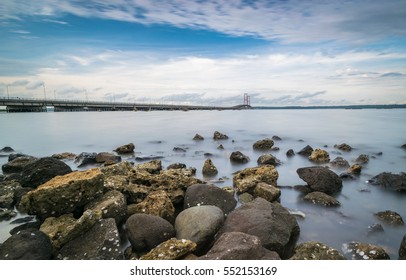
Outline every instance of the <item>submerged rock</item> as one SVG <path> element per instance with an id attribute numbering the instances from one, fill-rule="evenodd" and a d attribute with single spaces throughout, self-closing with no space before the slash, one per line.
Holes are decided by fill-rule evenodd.
<path id="1" fill-rule="evenodd" d="M 252 192 L 259 182 L 263 182 L 277 187 L 277 180 L 279 175 L 277 171 L 274 166 L 270 165 L 265 165 L 251 168 L 247 168 L 235 174 L 233 178 L 233 184 L 236 189 L 238 193 L 248 192 Z"/>
<path id="2" fill-rule="evenodd" d="M 394 174 L 393 174 L 389 172 L 384 172 L 375 176 L 368 181 L 370 184 L 375 185 L 379 185 L 385 188 L 385 189 L 397 191 L 401 192 L 405 192 L 406 190 L 406 173 Z"/>
<path id="3" fill-rule="evenodd" d="M 194 252 L 196 248 L 196 244 L 192 241 L 184 239 L 178 240 L 180 239 L 172 238 L 160 244 L 149 252 L 141 257 L 140 260 L 176 260 Z"/>
<path id="4" fill-rule="evenodd" d="M 330 162 L 331 166 L 339 168 L 349 168 L 350 166 L 348 162 L 348 161 L 341 157 L 337 157 Z"/>
<path id="5" fill-rule="evenodd" d="M 1 150 L 0 148 L 0 153 L 11 153 L 15 151 L 14 149 L 8 146 L 3 147 Z"/>
<path id="6" fill-rule="evenodd" d="M 362 169 L 362 165 L 358 164 L 356 164 L 352 165 L 348 170 L 347 168 L 347 173 L 355 175 L 359 175 L 360 174 Z"/>
<path id="7" fill-rule="evenodd" d="M 286 153 L 287 158 L 288 157 L 291 157 L 295 155 L 295 153 L 293 149 L 289 149 Z"/>
<path id="8" fill-rule="evenodd" d="M 117 147 L 114 151 L 119 154 L 130 154 L 134 152 L 135 146 L 133 143 L 131 143 L 121 146 Z"/>
<path id="9" fill-rule="evenodd" d="M 369 162 L 369 156 L 365 154 L 362 154 L 358 156 L 356 160 L 355 158 L 355 162 L 362 164 L 365 164 Z"/>
<path id="10" fill-rule="evenodd" d="M 231 153 L 230 157 L 230 161 L 234 163 L 238 163 L 241 164 L 249 162 L 250 158 L 242 153 L 243 152 L 237 151 L 235 151 Z"/>
<path id="11" fill-rule="evenodd" d="M 267 138 L 260 140 L 256 141 L 253 145 L 253 149 L 256 150 L 268 150 L 272 148 L 274 144 L 274 141 L 272 139 Z"/>
<path id="12" fill-rule="evenodd" d="M 384 211 L 378 212 L 374 214 L 378 219 L 386 223 L 387 224 L 396 226 L 400 226 L 404 225 L 404 222 L 401 216 L 397 212 L 389 210 Z"/>
<path id="13" fill-rule="evenodd" d="M 193 140 L 197 141 L 201 141 L 204 140 L 204 137 L 198 134 L 195 134 L 194 138 L 193 136 Z"/>
<path id="14" fill-rule="evenodd" d="M 218 174 L 218 171 L 216 167 L 213 163 L 211 159 L 206 159 L 203 166 L 202 170 L 202 174 L 206 176 L 214 176 Z"/>
<path id="15" fill-rule="evenodd" d="M 308 185 L 312 191 L 318 191 L 323 192 L 327 194 L 333 194 L 341 191 L 342 187 L 342 181 L 338 175 L 332 171 L 327 168 L 319 166 L 314 166 L 312 167 L 306 167 L 297 169 L 297 173 L 301 179 L 305 181 Z"/>
<path id="16" fill-rule="evenodd" d="M 313 203 L 314 204 L 320 204 L 326 206 L 339 206 L 340 204 L 340 202 L 336 199 L 333 197 L 322 192 L 316 191 L 315 191 L 308 194 L 303 198 L 305 201 L 309 201 Z"/>
<path id="17" fill-rule="evenodd" d="M 281 164 L 280 160 L 278 159 L 274 156 L 270 154 L 263 154 L 265 155 L 261 155 L 257 160 L 257 164 L 260 165 L 267 165 L 267 164 L 276 166 Z"/>
<path id="18" fill-rule="evenodd" d="M 370 235 L 382 232 L 384 232 L 384 229 L 382 225 L 380 224 L 374 224 L 370 226 L 368 226 L 368 230 L 367 234 Z"/>
<path id="19" fill-rule="evenodd" d="M 334 145 L 334 147 L 340 150 L 350 152 L 352 149 L 353 148 L 349 145 L 345 143 L 341 143 L 343 144 L 338 144 Z"/>
<path id="20" fill-rule="evenodd" d="M 225 140 L 229 138 L 228 136 L 217 131 L 215 131 L 213 135 L 213 139 L 216 140 Z"/>
<path id="21" fill-rule="evenodd" d="M 96 159 L 97 153 L 92 153 L 82 152 L 76 157 L 74 162 L 76 163 L 78 167 L 83 167 L 83 166 L 96 164 Z"/>
<path id="22" fill-rule="evenodd" d="M 309 156 L 309 160 L 318 163 L 327 163 L 330 161 L 329 154 L 327 151 L 320 149 L 314 149 L 316 150 L 312 151 L 311 155 Z"/>
<path id="23" fill-rule="evenodd" d="M 311 241 L 305 242 L 297 245 L 295 249 L 294 254 L 289 260 L 346 260 L 346 258 L 336 249 L 328 246 L 320 242 Z"/>
<path id="24" fill-rule="evenodd" d="M 309 157 L 313 151 L 313 148 L 309 145 L 306 146 L 298 152 L 298 154 L 304 156 Z"/>
<path id="25" fill-rule="evenodd" d="M 390 259 L 389 255 L 387 254 L 383 248 L 379 246 L 366 243 L 356 242 L 349 242 L 351 243 L 347 243 L 343 244 L 343 251 L 345 254 L 349 254 L 350 258 L 354 260 L 373 260 L 386 259 Z"/>
<path id="26" fill-rule="evenodd" d="M 171 164 L 168 166 L 167 167 L 168 171 L 170 169 L 182 169 L 187 167 L 186 164 L 180 163 L 175 163 Z"/>

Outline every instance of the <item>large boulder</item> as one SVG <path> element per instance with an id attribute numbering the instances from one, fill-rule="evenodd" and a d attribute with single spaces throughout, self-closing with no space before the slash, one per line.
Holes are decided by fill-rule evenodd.
<path id="1" fill-rule="evenodd" d="M 103 219 L 96 222 L 88 231 L 81 235 L 70 241 L 62 247 L 57 256 L 57 259 L 64 260 L 123 260 L 123 255 L 120 249 L 120 240 L 117 227 L 114 219 L 110 218 L 108 219 Z"/>
<path id="2" fill-rule="evenodd" d="M 260 140 L 256 141 L 253 145 L 253 149 L 256 150 L 268 150 L 272 149 L 273 145 L 274 145 L 274 141 L 273 140 L 269 138 L 267 138 Z"/>
<path id="3" fill-rule="evenodd" d="M 381 186 L 386 189 L 395 191 L 404 192 L 406 191 L 406 173 L 394 174 L 393 174 L 389 172 L 384 172 L 375 176 L 368 181 L 369 183 L 373 185 L 377 185 Z"/>
<path id="4" fill-rule="evenodd" d="M 256 236 L 241 232 L 227 232 L 221 235 L 221 236 L 207 253 L 199 258 L 199 260 L 280 260 L 279 256 L 276 252 L 268 250 L 263 247 L 260 239 Z"/>
<path id="5" fill-rule="evenodd" d="M 196 248 L 196 244 L 192 241 L 184 239 L 178 240 L 180 239 L 172 238 L 160 244 L 154 248 L 149 252 L 141 257 L 140 260 L 176 260 L 193 253 Z"/>
<path id="6" fill-rule="evenodd" d="M 60 175 L 64 175 L 72 172 L 72 169 L 64 162 L 51 157 L 44 157 L 30 163 L 25 166 L 22 172 L 21 177 L 21 183 L 23 187 L 28 187 L 35 188 L 40 185 L 43 184 L 56 176 Z"/>
<path id="7" fill-rule="evenodd" d="M 274 166 L 270 165 L 264 165 L 257 167 L 247 168 L 235 174 L 233 178 L 233 184 L 236 189 L 238 193 L 248 192 L 252 192 L 258 183 L 263 182 L 277 187 L 277 180 L 279 176 L 277 171 Z"/>
<path id="8" fill-rule="evenodd" d="M 24 167 L 33 162 L 37 160 L 37 158 L 30 156 L 21 156 L 23 157 L 19 157 L 15 158 L 3 165 L 2 166 L 2 170 L 5 174 L 14 173 L 19 173 L 23 171 Z"/>
<path id="9" fill-rule="evenodd" d="M 75 210 L 79 209 L 103 193 L 103 175 L 98 168 L 84 171 L 78 171 L 67 174 L 63 176 L 57 176 L 36 189 L 29 192 L 22 197 L 18 208 L 23 212 L 27 212 L 28 214 L 37 215 L 43 218 L 65 214 L 74 212 Z"/>
<path id="10" fill-rule="evenodd" d="M 4 243 L 0 245 L 0 260 L 48 260 L 52 259 L 53 249 L 51 242 L 48 236 L 44 233 L 36 229 L 27 229 L 16 233 L 7 239 Z"/>
<path id="11" fill-rule="evenodd" d="M 246 203 L 229 214 L 226 219 L 223 226 L 218 233 L 218 238 L 223 234 L 227 232 L 241 232 L 256 236 L 261 240 L 262 246 L 272 251 L 276 251 L 282 259 L 287 259 L 291 257 L 298 238 L 300 233 L 300 229 L 295 217 L 288 212 L 289 211 L 276 202 L 271 203 L 261 198 L 257 198 L 252 202 Z"/>
<path id="12" fill-rule="evenodd" d="M 309 156 L 309 160 L 318 163 L 327 163 L 330 161 L 329 154 L 327 151 L 320 149 L 314 149 L 316 150 L 312 151 L 311 155 Z"/>
<path id="13" fill-rule="evenodd" d="M 344 260 L 346 259 L 338 250 L 328 246 L 320 242 L 311 241 L 303 243 L 297 245 L 295 249 L 294 254 L 289 260 Z"/>
<path id="14" fill-rule="evenodd" d="M 121 192 L 113 190 L 104 194 L 98 198 L 90 202 L 85 206 L 85 210 L 89 209 L 96 213 L 100 212 L 103 219 L 111 218 L 115 219 L 117 225 L 121 224 L 127 216 L 127 205 L 125 196 Z"/>
<path id="15" fill-rule="evenodd" d="M 315 166 L 311 167 L 306 167 L 297 169 L 297 173 L 302 180 L 304 180 L 312 191 L 318 191 L 323 192 L 327 194 L 333 194 L 341 191 L 342 187 L 342 181 L 338 175 L 332 171 L 327 168 L 319 166 Z"/>
<path id="16" fill-rule="evenodd" d="M 14 181 L 6 181 L 0 182 L 0 208 L 12 208 L 14 204 L 14 197 L 15 191 L 16 189 L 21 187 L 20 183 L 16 181 L 12 180 Z"/>
<path id="17" fill-rule="evenodd" d="M 148 214 L 133 214 L 127 219 L 126 224 L 126 230 L 128 238 L 134 250 L 139 251 L 148 251 L 152 249 L 161 243 L 171 238 L 175 237 L 176 233 L 174 227 L 166 220 L 160 217 Z"/>
<path id="18" fill-rule="evenodd" d="M 250 161 L 250 158 L 241 152 L 239 151 L 233 151 L 230 156 L 230 160 L 232 163 L 236 163 L 241 164 L 246 163 Z"/>
<path id="19" fill-rule="evenodd" d="M 184 210 L 190 207 L 206 205 L 211 205 L 219 207 L 222 211 L 226 214 L 230 213 L 236 206 L 237 202 L 234 197 L 233 194 L 223 189 L 213 185 L 199 184 L 195 184 L 187 188 L 184 199 Z"/>
<path id="20" fill-rule="evenodd" d="M 345 243 L 343 246 L 343 250 L 344 254 L 350 256 L 348 257 L 354 260 L 386 260 L 390 259 L 389 255 L 387 253 L 382 247 L 375 245 L 366 243 L 358 242 L 348 242 L 350 243 Z"/>
<path id="21" fill-rule="evenodd" d="M 203 205 L 189 208 L 181 212 L 177 217 L 175 222 L 176 238 L 179 239 L 185 239 L 190 240 L 196 243 L 198 253 L 207 251 L 207 247 L 212 243 L 215 235 L 223 224 L 224 220 L 224 213 L 220 208 L 210 205 Z"/>

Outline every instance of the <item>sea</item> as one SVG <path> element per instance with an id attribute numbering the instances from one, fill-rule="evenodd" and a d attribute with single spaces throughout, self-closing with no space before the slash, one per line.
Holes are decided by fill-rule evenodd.
<path id="1" fill-rule="evenodd" d="M 142 158 L 151 156 L 160 158 L 164 168 L 173 163 L 182 163 L 195 168 L 197 177 L 221 188 L 232 185 L 233 173 L 248 167 L 257 166 L 257 158 L 264 153 L 253 150 L 252 143 L 262 139 L 277 136 L 282 140 L 275 140 L 274 146 L 280 149 L 269 152 L 282 162 L 276 168 L 279 174 L 277 184 L 282 190 L 280 203 L 292 212 L 298 214 L 297 219 L 301 230 L 298 242 L 319 241 L 340 251 L 350 242 L 365 242 L 383 247 L 392 259 L 397 259 L 400 243 L 406 232 L 406 226 L 394 227 L 381 222 L 374 216 L 375 212 L 390 210 L 397 212 L 406 220 L 406 194 L 392 191 L 368 183 L 369 179 L 382 172 L 406 173 L 406 150 L 400 147 L 406 143 L 406 109 L 277 109 L 255 110 L 194 111 L 60 112 L 28 113 L 0 113 L 0 148 L 10 145 L 16 152 L 39 157 L 50 156 L 57 153 L 69 152 L 77 154 L 84 152 L 111 152 L 119 146 L 130 143 L 135 144 L 135 154 L 122 158 L 136 164 L 144 162 Z M 353 180 L 344 180 L 342 191 L 335 196 L 342 205 L 333 208 L 312 204 L 303 200 L 303 194 L 292 186 L 306 184 L 296 173 L 297 168 L 317 165 L 297 153 L 307 145 L 326 150 L 330 155 L 330 159 L 341 156 L 352 165 L 360 154 L 368 154 L 370 161 L 364 165 L 360 176 Z M 19 212 L 13 219 L 0 222 L 0 244 L 10 236 L 9 232 L 14 226 L 11 222 L 27 215 Z M 203 164 L 207 157 L 211 159 L 219 172 L 216 177 L 207 178 L 202 175 Z M 251 160 L 245 164 L 232 164 L 229 158 L 232 151 L 239 151 L 248 156 Z M 369 227 L 380 222 L 384 231 L 370 235 Z M 344 143 L 354 148 L 349 153 L 339 150 L 333 146 Z M 227 140 L 213 140 L 214 131 L 229 135 Z M 65 162 L 75 170 L 81 170 L 95 166 L 79 168 L 72 159 Z M 339 175 L 346 170 L 332 168 L 328 163 L 320 165 L 328 166 Z M 204 137 L 204 141 L 193 141 L 196 133 Z M 295 156 L 287 157 L 286 152 L 290 149 L 296 152 Z M 1 156 L 0 166 L 7 162 L 7 156 Z M 175 147 L 183 148 L 184 152 L 175 151 Z M 225 149 L 217 149 L 221 143 Z"/>

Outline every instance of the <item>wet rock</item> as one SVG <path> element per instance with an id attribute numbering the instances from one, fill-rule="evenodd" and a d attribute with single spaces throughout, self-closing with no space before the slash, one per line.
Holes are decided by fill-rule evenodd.
<path id="1" fill-rule="evenodd" d="M 222 210 L 226 214 L 230 213 L 236 206 L 237 203 L 232 193 L 213 185 L 199 184 L 194 184 L 186 189 L 184 200 L 184 209 L 191 207 L 205 205 L 211 205 L 216 206 Z"/>
<path id="2" fill-rule="evenodd" d="M 20 199 L 19 210 L 45 218 L 51 216 L 57 216 L 73 212 L 77 209 L 84 206 L 91 201 L 103 193 L 103 175 L 99 169 L 89 169 L 91 170 L 73 172 L 62 176 L 57 176 L 34 190 L 29 192 Z"/>
<path id="3" fill-rule="evenodd" d="M 277 252 L 282 259 L 287 259 L 291 257 L 300 232 L 300 229 L 295 217 L 277 202 L 271 203 L 261 198 L 256 198 L 253 202 L 247 203 L 238 208 L 229 214 L 226 219 L 216 238 L 217 239 L 223 234 L 227 232 L 241 232 L 257 236 L 261 241 L 263 246 L 269 250 Z"/>
<path id="4" fill-rule="evenodd" d="M 24 167 L 33 162 L 36 160 L 37 160 L 37 158 L 30 156 L 25 156 L 21 157 L 18 157 L 10 161 L 3 165 L 2 166 L 2 170 L 5 174 L 14 173 L 19 173 L 23 171 Z"/>
<path id="5" fill-rule="evenodd" d="M 356 164 L 352 165 L 348 170 L 347 168 L 347 173 L 355 175 L 359 175 L 361 173 L 362 167 L 360 164 Z"/>
<path id="6" fill-rule="evenodd" d="M 193 136 L 193 140 L 197 141 L 201 141 L 204 140 L 204 137 L 198 134 L 195 134 L 194 138 Z"/>
<path id="7" fill-rule="evenodd" d="M 261 155 L 257 160 L 257 164 L 260 165 L 271 165 L 276 166 L 281 164 L 280 160 L 278 159 L 274 156 L 270 154 L 263 154 L 265 155 Z"/>
<path id="8" fill-rule="evenodd" d="M 257 184 L 254 190 L 254 196 L 263 198 L 268 201 L 271 202 L 277 201 L 281 195 L 281 190 L 277 188 L 274 186 L 261 182 Z"/>
<path id="9" fill-rule="evenodd" d="M 258 183 L 263 182 L 277 187 L 277 180 L 279 175 L 277 171 L 274 166 L 270 165 L 265 165 L 251 168 L 247 168 L 235 174 L 233 178 L 233 184 L 236 189 L 238 193 L 248 192 L 252 192 Z"/>
<path id="10" fill-rule="evenodd" d="M 175 218 L 175 209 L 172 203 L 170 198 L 166 192 L 162 190 L 154 191 L 148 194 L 148 196 L 141 202 L 137 204 L 128 205 L 128 213 L 130 216 L 137 213 L 154 215 L 162 218 L 172 223 L 174 222 Z"/>
<path id="11" fill-rule="evenodd" d="M 129 143 L 129 144 L 124 145 L 116 148 L 114 151 L 119 154 L 130 154 L 134 152 L 135 146 L 133 143 Z"/>
<path id="12" fill-rule="evenodd" d="M 218 171 L 216 167 L 213 163 L 211 159 L 206 159 L 203 166 L 202 170 L 202 174 L 205 176 L 214 176 L 218 174 Z"/>
<path id="13" fill-rule="evenodd" d="M 64 260 L 123 260 L 123 254 L 120 249 L 120 240 L 117 227 L 113 218 L 109 219 L 102 219 L 95 223 L 88 231 L 72 240 L 62 247 L 57 256 L 57 259 Z"/>
<path id="14" fill-rule="evenodd" d="M 327 194 L 333 194 L 341 191 L 342 187 L 342 181 L 338 175 L 332 171 L 327 168 L 319 166 L 314 166 L 312 167 L 306 167 L 297 169 L 297 173 L 301 179 L 305 181 L 308 185 L 312 191 L 318 191 L 323 192 Z"/>
<path id="15" fill-rule="evenodd" d="M 90 210 L 96 213 L 101 213 L 102 219 L 113 218 L 118 226 L 121 224 L 127 216 L 127 207 L 126 200 L 125 196 L 121 192 L 113 190 L 106 193 L 102 196 L 92 201 L 85 206 L 85 210 Z"/>
<path id="16" fill-rule="evenodd" d="M 15 227 L 9 231 L 10 235 L 13 235 L 21 231 L 28 229 L 35 229 L 39 230 L 41 225 L 41 222 L 39 221 L 34 221 L 30 222 L 24 223 Z M 12 224 L 11 222 L 10 224 Z"/>
<path id="17" fill-rule="evenodd" d="M 215 131 L 213 135 L 213 139 L 216 140 L 225 140 L 229 138 L 228 136 L 217 131 Z"/>
<path id="18" fill-rule="evenodd" d="M 16 212 L 12 210 L 4 209 L 0 208 L 0 221 L 9 220 L 17 215 L 17 213 Z"/>
<path id="19" fill-rule="evenodd" d="M 404 222 L 401 216 L 397 212 L 389 210 L 384 211 L 378 212 L 374 214 L 378 219 L 387 224 L 395 226 L 400 226 L 404 225 Z"/>
<path id="20" fill-rule="evenodd" d="M 127 161 L 125 161 L 112 165 L 107 166 L 100 168 L 100 170 L 104 175 L 107 178 L 112 176 L 121 175 L 125 176 L 129 174 L 129 172 L 133 170 L 133 164 Z"/>
<path id="21" fill-rule="evenodd" d="M 351 174 L 345 172 L 343 173 L 342 173 L 339 175 L 340 179 L 345 180 L 356 180 L 357 178 L 357 177 Z"/>
<path id="22" fill-rule="evenodd" d="M 230 160 L 231 162 L 241 164 L 249 162 L 250 158 L 239 151 L 234 151 L 236 152 L 232 152 L 230 156 Z"/>
<path id="23" fill-rule="evenodd" d="M 136 156 L 135 159 L 137 161 L 148 161 L 153 160 L 160 159 L 164 158 L 164 156 L 156 155 L 139 155 L 141 156 Z"/>
<path id="24" fill-rule="evenodd" d="M 203 251 L 206 252 L 208 247 L 213 241 L 215 235 L 223 224 L 224 220 L 224 213 L 220 208 L 210 205 L 203 205 L 201 206 L 196 206 L 188 208 L 181 212 L 176 218 L 175 224 L 176 236 L 177 239 L 185 239 L 193 241 L 197 245 L 196 250 L 198 254 Z"/>
<path id="25" fill-rule="evenodd" d="M 40 229 L 43 232 L 47 234 L 51 241 L 54 248 L 58 250 L 64 245 L 70 241 L 82 235 L 90 229 L 95 223 L 101 219 L 101 212 L 97 212 L 90 210 L 86 210 L 83 214 L 79 219 L 75 219 L 72 214 L 66 214 L 59 217 L 49 217 L 41 224 Z"/>
<path id="26" fill-rule="evenodd" d="M 48 260 L 52 259 L 53 248 L 49 239 L 46 234 L 36 229 L 27 229 L 16 233 L 7 239 L 0 247 L 0 259 L 5 260 Z"/>
<path id="27" fill-rule="evenodd" d="M 0 149 L 0 153 L 10 153 L 14 152 L 14 149 L 8 146 L 5 146 L 7 147 L 2 147 L 4 148 Z"/>
<path id="28" fill-rule="evenodd" d="M 400 147 L 403 149 L 406 149 L 406 144 L 404 144 Z"/>
<path id="29" fill-rule="evenodd" d="M 309 157 L 313 151 L 313 148 L 309 145 L 306 146 L 299 151 L 298 154 L 304 156 Z"/>
<path id="30" fill-rule="evenodd" d="M 27 188 L 17 187 L 14 192 L 14 198 L 13 196 L 14 203 L 17 207 L 17 209 L 20 202 L 22 196 L 23 196 L 30 191 L 32 191 L 32 189 L 31 188 Z"/>
<path id="31" fill-rule="evenodd" d="M 52 157 L 59 160 L 74 160 L 77 156 L 76 154 L 68 152 L 62 152 L 64 153 L 54 154 L 53 153 Z"/>
<path id="32" fill-rule="evenodd" d="M 379 185 L 385 188 L 386 189 L 395 191 L 404 192 L 406 191 L 406 173 L 394 174 L 393 174 L 389 172 L 384 172 L 375 176 L 368 181 L 370 184 L 375 185 Z"/>
<path id="33" fill-rule="evenodd" d="M 322 192 L 315 191 L 308 194 L 303 198 L 305 201 L 309 201 L 313 203 L 314 204 L 320 204 L 326 206 L 339 206 L 340 204 L 340 202 L 333 197 Z"/>
<path id="34" fill-rule="evenodd" d="M 289 260 L 344 260 L 346 259 L 338 250 L 328 246 L 320 242 L 309 241 L 311 242 L 305 242 L 297 245 L 295 249 L 294 255 Z"/>
<path id="35" fill-rule="evenodd" d="M 187 167 L 186 164 L 180 163 L 172 163 L 174 164 L 170 164 L 167 168 L 168 170 L 171 169 L 182 169 Z"/>
<path id="36" fill-rule="evenodd" d="M 13 153 L 8 156 L 8 160 L 9 162 L 12 161 L 17 158 L 22 157 L 31 157 L 31 156 L 26 154 L 20 153 Z"/>
<path id="37" fill-rule="evenodd" d="M 272 139 L 267 138 L 260 140 L 256 141 L 253 145 L 253 149 L 256 150 L 268 150 L 272 148 L 274 144 L 274 141 Z"/>
<path id="38" fill-rule="evenodd" d="M 406 260 L 406 233 L 403 237 L 403 238 L 400 245 L 399 252 L 399 260 Z"/>
<path id="39" fill-rule="evenodd" d="M 133 248 L 137 251 L 147 251 L 152 249 L 161 243 L 172 238 L 176 235 L 174 227 L 166 220 L 162 218 L 153 215 L 145 214 L 133 214 L 127 219 L 126 224 L 126 230 L 128 238 Z"/>
<path id="40" fill-rule="evenodd" d="M 337 157 L 330 162 L 330 163 L 332 167 L 341 168 L 349 168 L 350 166 L 348 162 L 348 161 L 341 157 Z"/>
<path id="41" fill-rule="evenodd" d="M 62 161 L 55 159 L 51 157 L 44 157 L 32 162 L 25 166 L 22 172 L 21 185 L 24 187 L 28 187 L 35 188 L 40 185 L 59 175 L 64 175 L 73 171 L 67 164 Z"/>
<path id="42" fill-rule="evenodd" d="M 346 255 L 347 253 L 351 259 L 356 260 L 373 260 L 386 259 L 390 259 L 389 255 L 388 255 L 382 247 L 370 244 L 358 242 L 352 242 L 348 243 L 343 244 L 343 251 Z"/>
<path id="43" fill-rule="evenodd" d="M 149 252 L 141 257 L 140 260 L 176 260 L 181 258 L 189 254 L 193 253 L 196 248 L 196 244 L 194 242 L 185 239 L 179 240 L 175 238 L 172 238 L 160 244 Z"/>
<path id="44" fill-rule="evenodd" d="M 5 182 L 0 182 L 0 208 L 13 208 L 14 204 L 14 194 L 16 189 L 20 187 L 21 187 L 20 183 L 16 181 L 3 181 Z"/>
<path id="45" fill-rule="evenodd" d="M 225 149 L 223 145 L 221 143 L 217 148 L 217 149 L 222 150 L 224 150 Z"/>
<path id="46" fill-rule="evenodd" d="M 179 147 L 174 147 L 173 150 L 174 152 L 178 152 L 185 153 L 186 151 L 186 149 Z"/>
<path id="47" fill-rule="evenodd" d="M 254 196 L 249 193 L 245 192 L 246 193 L 242 193 L 238 195 L 238 201 L 242 204 L 249 203 L 247 202 L 252 202 L 254 200 Z"/>
<path id="48" fill-rule="evenodd" d="M 356 160 L 355 158 L 355 162 L 358 163 L 363 164 L 367 164 L 369 161 L 369 156 L 365 154 L 362 154 L 358 156 Z"/>
<path id="49" fill-rule="evenodd" d="M 380 224 L 374 224 L 370 226 L 368 226 L 368 230 L 367 234 L 370 235 L 382 232 L 384 232 L 384 229 L 382 225 Z"/>
<path id="50" fill-rule="evenodd" d="M 311 154 L 309 157 L 309 160 L 318 163 L 327 163 L 330 161 L 329 154 L 327 151 L 320 149 L 315 149 Z"/>
<path id="51" fill-rule="evenodd" d="M 350 152 L 352 149 L 353 148 L 349 145 L 345 143 L 341 143 L 343 144 L 337 144 L 333 146 L 338 149 L 343 151 Z"/>
<path id="52" fill-rule="evenodd" d="M 139 164 L 138 163 L 135 167 L 136 170 L 142 170 L 146 171 L 151 174 L 159 174 L 162 169 L 162 164 L 161 160 L 153 160 L 145 163 Z"/>
<path id="53" fill-rule="evenodd" d="M 228 232 L 223 234 L 222 234 L 220 238 L 216 241 L 212 248 L 204 255 L 199 258 L 199 260 L 280 260 L 279 256 L 276 252 L 268 250 L 263 247 L 260 239 L 256 236 L 248 234 L 241 232 Z"/>
<path id="54" fill-rule="evenodd" d="M 82 152 L 76 157 L 74 162 L 76 163 L 78 167 L 82 167 L 88 165 L 96 164 L 96 159 L 97 153 L 92 153 Z"/>
<path id="55" fill-rule="evenodd" d="M 291 157 L 295 155 L 295 151 L 294 153 L 293 149 L 289 149 L 286 153 L 287 158 L 288 157 Z"/>
<path id="56" fill-rule="evenodd" d="M 272 136 L 272 139 L 276 141 L 281 141 L 282 139 L 282 138 L 276 135 Z"/>
<path id="57" fill-rule="evenodd" d="M 115 164 L 121 162 L 121 156 L 118 156 L 111 153 L 106 152 L 102 152 L 97 154 L 95 159 L 97 163 L 103 163 L 105 166 Z"/>

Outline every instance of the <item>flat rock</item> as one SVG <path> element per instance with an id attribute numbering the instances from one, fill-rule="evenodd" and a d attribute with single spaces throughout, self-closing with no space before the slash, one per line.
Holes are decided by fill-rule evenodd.
<path id="1" fill-rule="evenodd" d="M 277 188 L 274 186 L 261 182 L 257 184 L 254 190 L 254 196 L 263 198 L 270 202 L 272 202 L 276 201 L 280 198 L 281 194 L 281 190 Z"/>
<path id="2" fill-rule="evenodd" d="M 101 213 L 101 218 L 106 219 L 113 218 L 118 226 L 124 221 L 127 216 L 127 205 L 125 195 L 118 191 L 114 190 L 106 193 L 101 196 L 90 202 L 85 206 L 85 210 L 89 209 L 96 213 Z"/>
<path id="3" fill-rule="evenodd" d="M 93 152 L 91 153 L 87 152 L 83 152 L 78 155 L 77 156 L 74 161 L 77 165 L 78 167 L 82 167 L 88 165 L 92 165 L 97 163 L 96 159 L 97 153 Z"/>
<path id="4" fill-rule="evenodd" d="M 302 180 L 304 180 L 312 191 L 318 191 L 323 192 L 327 194 L 333 194 L 341 191 L 342 187 L 342 181 L 338 175 L 332 171 L 327 168 L 319 166 L 314 166 L 310 167 L 306 167 L 297 169 L 297 173 Z"/>
<path id="5" fill-rule="evenodd" d="M 182 163 L 174 163 L 167 166 L 168 171 L 170 169 L 183 169 L 187 167 L 186 164 Z"/>
<path id="6" fill-rule="evenodd" d="M 192 241 L 184 239 L 178 240 L 180 239 L 172 238 L 160 244 L 153 249 L 149 252 L 141 257 L 140 260 L 176 260 L 181 258 L 189 254 L 193 253 L 196 248 L 196 244 Z"/>
<path id="7" fill-rule="evenodd" d="M 340 204 L 340 202 L 336 199 L 333 197 L 322 192 L 315 191 L 308 194 L 303 198 L 305 201 L 309 201 L 313 203 L 314 204 L 320 204 L 326 206 L 339 206 Z"/>
<path id="8" fill-rule="evenodd" d="M 328 246 L 320 242 L 309 241 L 311 242 L 305 242 L 297 245 L 295 249 L 294 254 L 289 260 L 344 260 L 346 259 L 338 250 Z"/>
<path id="9" fill-rule="evenodd" d="M 233 184 L 236 189 L 238 193 L 248 192 L 252 192 L 258 183 L 263 182 L 277 187 L 277 180 L 279 176 L 277 171 L 274 166 L 270 165 L 264 165 L 257 167 L 247 168 L 235 174 L 233 178 Z"/>
<path id="10" fill-rule="evenodd" d="M 30 156 L 21 156 L 23 157 L 19 157 L 15 158 L 3 165 L 2 166 L 2 171 L 6 174 L 15 173 L 19 173 L 23 171 L 24 167 L 31 163 L 38 159 L 37 158 Z"/>
<path id="11" fill-rule="evenodd" d="M 104 175 L 107 178 L 111 176 L 114 176 L 121 175 L 125 176 L 129 174 L 129 172 L 133 170 L 133 164 L 130 162 L 126 161 L 122 161 L 122 162 L 115 164 L 107 166 L 100 168 L 100 170 Z"/>
<path id="12" fill-rule="evenodd" d="M 74 160 L 77 156 L 76 154 L 68 152 L 62 152 L 64 153 L 53 154 L 52 157 L 59 160 Z"/>

